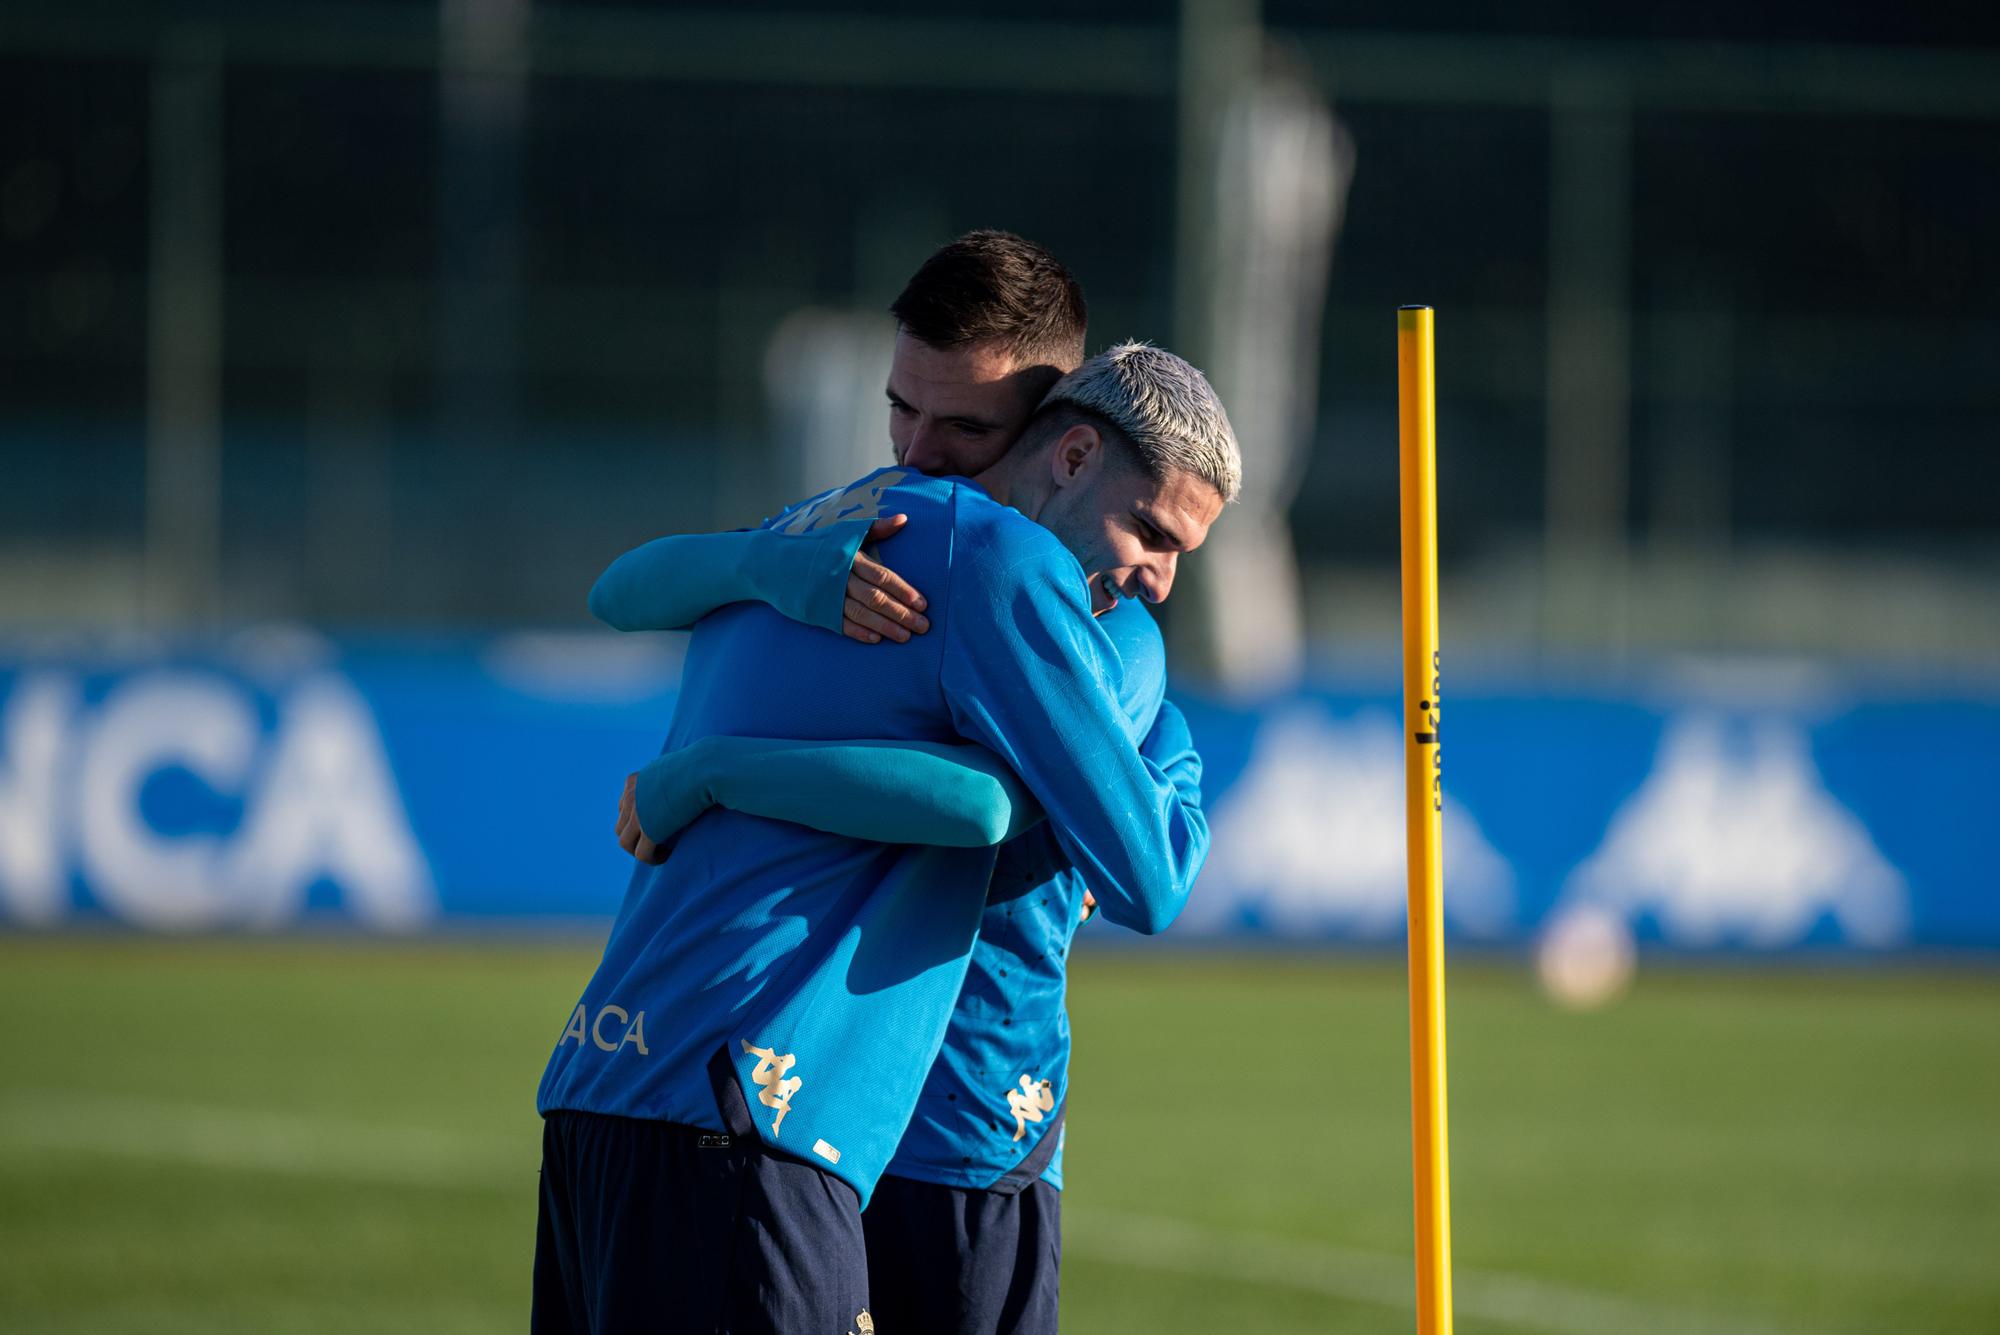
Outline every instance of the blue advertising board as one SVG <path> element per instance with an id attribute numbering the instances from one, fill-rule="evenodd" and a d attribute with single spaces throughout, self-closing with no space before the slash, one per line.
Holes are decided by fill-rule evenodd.
<path id="1" fill-rule="evenodd" d="M 160 646 L 0 648 L 0 924 L 33 930 L 107 921 L 157 931 L 273 930 L 328 920 L 384 933 L 608 917 L 631 869 L 610 833 L 623 776 L 656 752 L 671 714 L 683 640 L 676 636 L 516 635 L 475 642 L 334 645 L 309 632 L 264 630 L 181 653 Z M 1615 915 L 1641 941 L 1689 951 L 2000 949 L 2000 898 L 1984 825 L 2000 791 L 2000 702 L 1818 682 L 1808 691 L 1707 684 L 1646 690 L 1466 688 L 1448 696 L 1444 722 L 1446 927 L 1461 942 L 1520 943 L 1574 908 Z M 1392 694 L 1333 688 L 1293 692 L 1248 708 L 1181 698 L 1204 756 L 1214 851 L 1174 938 L 1396 942 L 1403 920 L 1402 746 Z"/>

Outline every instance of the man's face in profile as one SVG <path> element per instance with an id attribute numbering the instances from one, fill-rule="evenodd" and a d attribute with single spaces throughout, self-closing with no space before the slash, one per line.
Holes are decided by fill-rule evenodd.
<path id="1" fill-rule="evenodd" d="M 931 475 L 976 476 L 997 462 L 1021 433 L 1045 392 L 1060 376 L 1057 368 L 1041 363 L 1022 365 L 997 340 L 940 349 L 898 330 L 887 388 L 891 442 L 897 464 Z"/>
<path id="2" fill-rule="evenodd" d="M 1053 452 L 1052 464 L 1057 486 L 1037 518 L 1063 541 L 1085 570 L 1094 614 L 1102 615 L 1126 597 L 1157 604 L 1167 599 L 1176 578 L 1179 558 L 1199 547 L 1224 507 L 1221 495 L 1211 484 L 1189 472 L 1176 470 L 1163 479 L 1153 478 L 1134 462 L 1114 463 L 1094 428 L 1081 426 L 1064 435 Z"/>

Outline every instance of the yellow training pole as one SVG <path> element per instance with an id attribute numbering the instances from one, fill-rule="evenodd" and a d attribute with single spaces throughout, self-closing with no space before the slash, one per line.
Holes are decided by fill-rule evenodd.
<path id="1" fill-rule="evenodd" d="M 1440 709 L 1436 561 L 1434 311 L 1425 305 L 1398 309 L 1402 601 L 1408 887 L 1408 938 L 1418 1335 L 1449 1335 L 1452 1330 L 1441 853 L 1442 792 L 1438 727 Z"/>

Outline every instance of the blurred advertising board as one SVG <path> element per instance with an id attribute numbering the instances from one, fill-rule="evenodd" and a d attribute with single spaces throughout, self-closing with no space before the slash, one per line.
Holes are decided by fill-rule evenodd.
<path id="1" fill-rule="evenodd" d="M 516 635 L 473 641 L 333 644 L 310 632 L 256 630 L 187 651 L 152 643 L 0 646 L 0 926 L 35 930 L 103 924 L 160 932 L 281 930 L 322 923 L 387 933 L 601 921 L 614 912 L 631 870 L 611 835 L 622 777 L 657 752 L 673 705 L 682 641 L 676 636 Z M 1617 916 L 1641 942 L 1686 951 L 2000 949 L 2000 872 L 1983 833 L 2000 791 L 2000 696 L 1855 685 L 1827 675 L 1668 678 L 1658 687 L 1467 688 L 1446 698 L 1444 741 L 1447 926 L 1461 943 L 1521 944 L 1572 909 Z M 1203 752 L 1213 854 L 1173 939 L 1272 939 L 1391 944 L 1401 939 L 1403 907 L 1402 744 L 1388 691 L 1328 687 L 1235 707 L 1180 696 Z"/>

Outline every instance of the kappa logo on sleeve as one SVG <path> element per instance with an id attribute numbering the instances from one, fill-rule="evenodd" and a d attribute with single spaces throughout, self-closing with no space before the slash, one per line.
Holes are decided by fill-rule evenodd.
<path id="1" fill-rule="evenodd" d="M 1055 1105 L 1051 1082 L 1047 1080 L 1035 1082 L 1029 1074 L 1020 1077 L 1018 1090 L 1010 1089 L 1006 1094 L 1007 1102 L 1018 1126 L 1013 1141 L 1020 1141 L 1024 1136 L 1029 1122 L 1040 1124 Z"/>
<path id="2" fill-rule="evenodd" d="M 786 1076 L 796 1062 L 795 1054 L 779 1054 L 770 1048 L 755 1047 L 747 1040 L 740 1040 L 745 1054 L 758 1056 L 759 1061 L 752 1073 L 752 1080 L 761 1087 L 757 1096 L 762 1105 L 778 1110 L 771 1129 L 774 1137 L 779 1134 L 782 1121 L 790 1109 L 790 1099 L 802 1086 L 802 1076 Z"/>
<path id="3" fill-rule="evenodd" d="M 899 470 L 889 470 L 804 506 L 775 527 L 775 531 L 790 535 L 802 535 L 816 531 L 831 524 L 851 520 L 873 520 L 882 517 L 882 494 L 908 478 L 910 473 Z"/>

